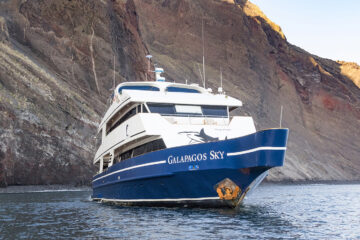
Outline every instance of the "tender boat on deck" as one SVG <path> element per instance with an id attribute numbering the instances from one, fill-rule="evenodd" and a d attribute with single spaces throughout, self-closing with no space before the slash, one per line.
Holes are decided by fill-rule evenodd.
<path id="1" fill-rule="evenodd" d="M 114 90 L 112 103 L 102 120 L 98 128 L 101 144 L 95 155 L 94 163 L 99 170 L 92 180 L 93 191 L 92 200 L 127 205 L 176 206 L 224 207 L 236 207 L 244 198 L 248 192 L 256 187 L 267 175 L 270 168 L 283 166 L 288 133 L 288 129 L 280 128 L 256 131 L 252 116 L 231 116 L 233 111 L 242 106 L 242 102 L 221 92 L 216 94 L 197 85 L 166 82 L 160 75 L 163 69 L 157 68 L 157 81 L 137 82 L 128 82 L 120 84 Z"/>

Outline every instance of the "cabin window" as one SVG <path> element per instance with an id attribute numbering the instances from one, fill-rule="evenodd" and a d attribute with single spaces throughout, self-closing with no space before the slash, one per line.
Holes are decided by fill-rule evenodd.
<path id="1" fill-rule="evenodd" d="M 166 148 L 166 147 L 162 139 L 157 139 L 159 140 L 152 141 L 148 143 L 144 144 L 133 149 L 133 157 L 139 156 L 144 154 L 147 153 L 160 150 Z"/>
<path id="2" fill-rule="evenodd" d="M 121 124 L 133 116 L 136 115 L 137 111 L 137 107 L 135 107 L 130 110 L 122 117 L 118 120 L 117 120 L 115 124 L 114 124 L 107 130 L 107 134 L 108 134 Z"/>
<path id="3" fill-rule="evenodd" d="M 132 155 L 133 149 L 127 151 L 122 154 L 121 155 L 121 160 L 124 160 L 132 157 Z"/>
<path id="4" fill-rule="evenodd" d="M 114 119 L 118 118 L 119 115 L 113 117 L 112 120 L 108 121 L 107 125 L 107 129 L 106 134 L 108 134 L 121 124 L 130 118 L 138 113 L 142 113 L 142 112 L 146 113 L 148 112 L 144 104 L 142 104 L 132 108 L 124 115 L 113 124 L 112 125 L 112 121 L 114 121 Z"/>
<path id="5" fill-rule="evenodd" d="M 129 158 L 139 156 L 144 154 L 147 153 L 164 149 L 166 148 L 164 141 L 162 139 L 158 139 L 144 144 L 135 148 L 129 150 L 115 157 L 115 163 L 122 161 Z"/>
<path id="6" fill-rule="evenodd" d="M 202 105 L 204 106 L 190 105 L 185 105 L 165 104 L 149 103 L 147 104 L 151 113 L 159 113 L 162 115 L 181 116 L 188 117 L 190 116 L 195 117 L 199 117 L 203 116 L 208 117 L 224 117 L 224 118 L 228 117 L 228 110 L 227 106 L 210 106 Z"/>
<path id="7" fill-rule="evenodd" d="M 120 124 L 130 118 L 136 114 L 136 107 L 133 108 L 129 111 L 119 120 Z"/>
<path id="8" fill-rule="evenodd" d="M 146 144 L 139 146 L 133 149 L 133 157 L 135 157 L 143 154 L 147 152 L 146 149 Z"/>
<path id="9" fill-rule="evenodd" d="M 160 91 L 160 89 L 156 87 L 152 86 L 144 85 L 138 85 L 136 86 L 124 86 L 120 87 L 118 91 L 119 91 L 120 95 L 122 92 L 122 90 L 135 90 L 152 91 Z"/>
<path id="10" fill-rule="evenodd" d="M 175 109 L 173 104 L 162 104 L 151 103 L 147 104 L 149 108 L 150 112 L 155 113 L 159 113 L 163 115 L 174 115 L 175 113 Z"/>
<path id="11" fill-rule="evenodd" d="M 228 111 L 226 106 L 202 106 L 202 109 L 203 115 L 207 116 L 220 117 L 228 117 Z"/>
<path id="12" fill-rule="evenodd" d="M 114 157 L 114 161 L 113 164 L 119 163 L 121 160 L 121 155 L 118 155 Z"/>
<path id="13" fill-rule="evenodd" d="M 190 93 L 200 93 L 200 91 L 195 89 L 190 88 L 176 87 L 167 87 L 166 91 L 169 92 L 175 92 Z"/>
<path id="14" fill-rule="evenodd" d="M 148 113 L 148 111 L 145 105 L 144 104 L 140 105 L 142 106 L 142 112 L 144 113 Z"/>
<path id="15" fill-rule="evenodd" d="M 166 147 L 164 141 L 162 139 L 158 139 L 158 140 L 153 141 L 146 144 L 146 152 L 150 152 L 157 151 L 163 149 L 167 148 Z"/>

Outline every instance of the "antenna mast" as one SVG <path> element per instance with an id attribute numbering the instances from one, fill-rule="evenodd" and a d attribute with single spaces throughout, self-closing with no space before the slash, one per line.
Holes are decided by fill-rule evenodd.
<path id="1" fill-rule="evenodd" d="M 222 75 L 222 69 L 220 65 L 220 86 L 222 89 L 222 84 L 223 80 Z"/>
<path id="2" fill-rule="evenodd" d="M 116 62 L 115 63 L 116 59 L 114 54 L 113 68 L 113 89 L 115 89 L 116 81 L 116 77 L 115 72 L 116 74 L 115 70 L 115 66 Z"/>
<path id="3" fill-rule="evenodd" d="M 203 84 L 204 88 L 206 88 L 206 84 L 205 69 L 205 64 L 204 49 L 204 20 L 202 17 L 202 42 L 203 58 Z"/>
<path id="4" fill-rule="evenodd" d="M 223 91 L 222 84 L 223 80 L 222 75 L 222 69 L 220 65 L 220 87 L 218 88 L 218 92 L 219 94 L 223 94 L 224 92 Z"/>
<path id="5" fill-rule="evenodd" d="M 282 127 L 282 123 L 283 113 L 283 105 L 281 105 L 280 118 L 280 129 Z"/>

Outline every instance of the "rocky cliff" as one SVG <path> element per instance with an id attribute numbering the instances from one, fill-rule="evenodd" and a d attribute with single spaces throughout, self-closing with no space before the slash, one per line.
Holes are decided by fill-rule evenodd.
<path id="1" fill-rule="evenodd" d="M 145 67 L 144 56 L 147 51 L 140 37 L 133 2 L 75 1 L 62 0 L 42 1 L 35 0 L 25 1 L 10 1 L 0 1 L 0 148 L 0 185 L 27 184 L 54 184 L 58 183 L 73 184 L 89 183 L 94 171 L 92 163 L 97 125 L 106 109 L 107 98 L 113 85 L 113 63 L 115 58 L 116 77 L 120 82 L 128 79 L 141 80 Z"/>
<path id="2" fill-rule="evenodd" d="M 146 67 L 145 54 L 152 53 L 154 61 L 165 68 L 167 78 L 171 81 L 200 83 L 199 68 L 202 61 L 201 27 L 204 23 L 207 87 L 217 88 L 219 84 L 219 69 L 223 72 L 225 92 L 241 99 L 245 105 L 238 113 L 254 116 L 258 129 L 279 126 L 280 105 L 284 107 L 283 126 L 290 128 L 289 143 L 285 167 L 272 170 L 268 179 L 273 181 L 288 180 L 360 180 L 360 81 L 360 67 L 354 63 L 336 62 L 318 57 L 288 43 L 280 27 L 273 23 L 254 5 L 247 1 L 193 0 L 118 0 L 111 1 L 60 0 L 0 0 L 0 185 L 25 184 L 88 183 L 94 171 L 91 165 L 94 152 L 96 126 L 106 108 L 107 97 L 113 85 L 113 65 L 115 60 L 115 73 L 117 82 L 130 80 L 143 81 Z"/>

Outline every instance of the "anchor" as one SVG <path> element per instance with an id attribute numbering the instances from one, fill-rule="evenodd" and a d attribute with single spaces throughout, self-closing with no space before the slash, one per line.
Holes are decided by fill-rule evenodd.
<path id="1" fill-rule="evenodd" d="M 237 200 L 239 199 L 241 195 L 241 191 L 240 187 L 236 185 L 233 181 L 228 178 L 225 179 L 218 183 L 214 186 L 215 189 L 218 194 L 219 198 L 223 200 Z"/>

